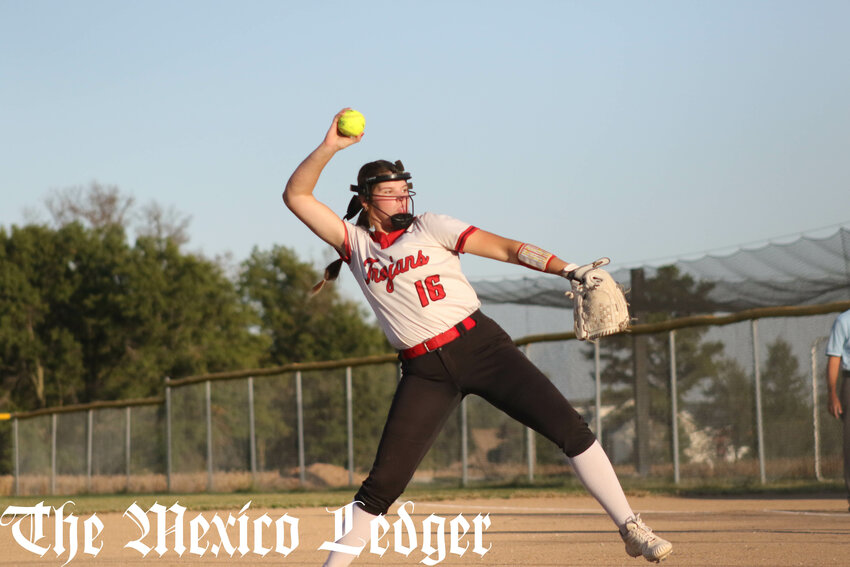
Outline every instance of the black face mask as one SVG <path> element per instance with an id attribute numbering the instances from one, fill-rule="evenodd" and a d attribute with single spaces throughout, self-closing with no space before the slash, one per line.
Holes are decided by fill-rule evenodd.
<path id="1" fill-rule="evenodd" d="M 390 219 L 391 225 L 394 230 L 404 230 L 408 228 L 412 223 L 414 219 L 414 215 L 410 213 L 399 213 L 391 216 Z"/>

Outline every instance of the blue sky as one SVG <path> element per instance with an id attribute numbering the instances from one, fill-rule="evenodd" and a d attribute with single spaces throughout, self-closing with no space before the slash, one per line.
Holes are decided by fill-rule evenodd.
<path id="1" fill-rule="evenodd" d="M 363 142 L 337 155 L 320 181 L 316 195 L 342 214 L 359 165 L 377 158 L 402 159 L 414 177 L 417 211 L 444 212 L 496 233 L 541 245 L 567 260 L 582 263 L 607 254 L 616 267 L 724 250 L 850 222 L 850 33 L 850 2 L 804 1 L 445 2 L 97 1 L 0 1 L 0 226 L 24 223 L 27 209 L 43 212 L 48 190 L 97 182 L 118 186 L 142 205 L 152 200 L 191 216 L 189 248 L 212 257 L 227 252 L 242 261 L 253 249 L 281 244 L 320 264 L 330 257 L 328 249 L 284 209 L 279 196 L 291 171 L 321 140 L 335 112 L 348 105 L 365 113 L 367 125 Z M 464 258 L 469 278 L 525 275 L 523 269 L 482 259 Z"/>

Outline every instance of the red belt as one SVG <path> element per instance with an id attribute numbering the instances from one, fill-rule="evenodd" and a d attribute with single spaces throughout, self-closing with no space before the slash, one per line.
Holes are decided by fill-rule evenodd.
<path id="1" fill-rule="evenodd" d="M 402 358 L 407 359 L 411 359 L 420 356 L 437 349 L 451 342 L 459 337 L 464 332 L 468 331 L 476 326 L 476 322 L 472 317 L 468 317 L 448 330 L 406 350 L 400 351 Z"/>

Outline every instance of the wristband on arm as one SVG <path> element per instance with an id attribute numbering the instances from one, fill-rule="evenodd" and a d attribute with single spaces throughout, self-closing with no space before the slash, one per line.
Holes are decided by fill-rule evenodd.
<path id="1" fill-rule="evenodd" d="M 531 244 L 523 243 L 517 251 L 517 259 L 520 264 L 539 271 L 545 271 L 554 255 L 545 250 Z"/>

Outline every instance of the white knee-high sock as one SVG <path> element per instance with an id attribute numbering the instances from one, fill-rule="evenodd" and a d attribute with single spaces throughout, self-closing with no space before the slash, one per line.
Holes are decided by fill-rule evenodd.
<path id="1" fill-rule="evenodd" d="M 334 543 L 358 548 L 369 542 L 371 533 L 371 522 L 376 516 L 367 512 L 355 503 L 352 507 L 352 514 L 351 530 L 346 534 Z M 358 555 L 341 551 L 331 551 L 322 567 L 347 567 Z"/>
<path id="2" fill-rule="evenodd" d="M 595 442 L 584 452 L 569 460 L 579 479 L 588 491 L 602 506 L 618 527 L 622 526 L 634 514 L 627 500 L 611 463 L 598 441 Z"/>

